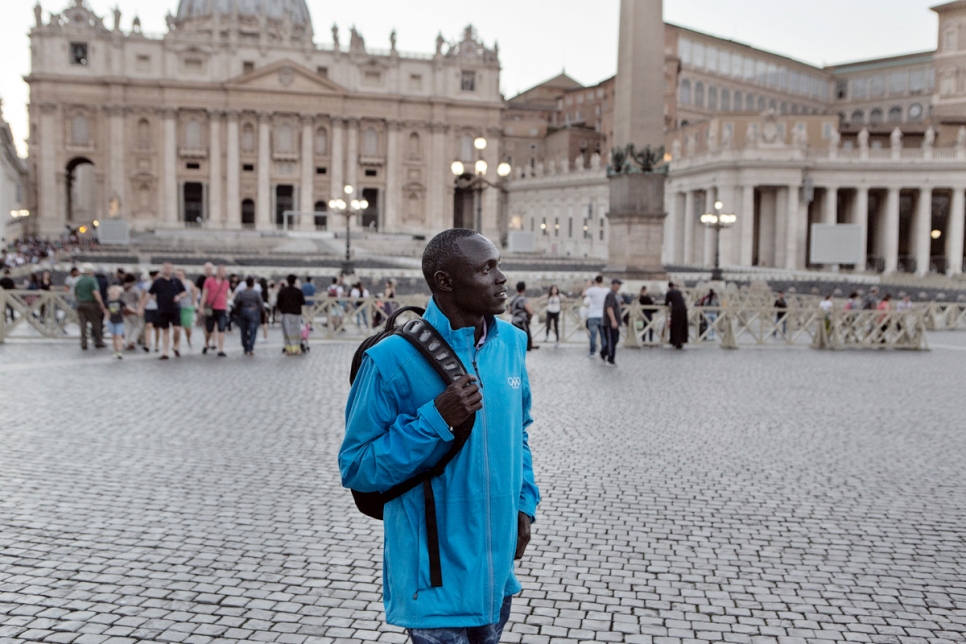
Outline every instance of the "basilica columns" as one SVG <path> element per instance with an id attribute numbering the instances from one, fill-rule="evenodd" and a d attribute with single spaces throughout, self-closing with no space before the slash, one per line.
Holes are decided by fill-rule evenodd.
<path id="1" fill-rule="evenodd" d="M 351 118 L 348 122 L 348 137 L 346 167 L 346 174 L 345 176 L 346 184 L 353 186 L 356 189 L 360 188 L 357 184 L 359 161 L 359 120 L 355 118 Z"/>
<path id="2" fill-rule="evenodd" d="M 822 206 L 821 223 L 834 225 L 837 224 L 838 188 L 830 186 L 825 189 L 824 197 Z M 838 264 L 827 265 L 827 269 L 833 272 L 838 272 L 839 268 Z M 806 265 L 810 259 L 806 258 Z"/>
<path id="3" fill-rule="evenodd" d="M 795 270 L 799 268 L 799 248 L 804 247 L 804 243 L 800 244 L 800 240 L 805 240 L 807 233 L 807 216 L 803 216 L 798 185 L 790 185 L 786 188 L 787 204 L 785 231 L 785 242 L 784 265 L 787 270 Z"/>
<path id="4" fill-rule="evenodd" d="M 915 215 L 913 240 L 916 265 L 916 274 L 920 276 L 928 275 L 930 269 L 932 214 L 932 188 L 922 188 L 919 193 Z"/>
<path id="5" fill-rule="evenodd" d="M 118 210 L 114 212 L 109 210 L 110 216 L 119 216 L 124 213 L 129 213 L 130 209 L 125 198 L 125 183 L 126 171 L 124 165 L 124 121 L 125 107 L 113 106 L 107 109 L 110 127 L 110 138 L 108 203 L 112 203 L 116 197 Z"/>
<path id="6" fill-rule="evenodd" d="M 56 153 L 59 146 L 58 136 L 62 129 L 58 126 L 56 117 L 58 108 L 55 103 L 41 103 L 40 107 L 40 123 L 39 132 L 31 132 L 31 136 L 38 136 L 40 140 L 40 160 L 37 179 L 37 191 L 40 225 L 44 233 L 51 236 L 60 235 L 66 222 L 66 216 L 59 203 L 67 199 L 61 187 L 65 185 L 63 181 L 58 181 L 58 169 L 56 163 Z"/>
<path id="7" fill-rule="evenodd" d="M 446 221 L 444 201 L 447 195 L 452 195 L 451 191 L 447 190 L 446 181 L 451 180 L 452 176 L 447 169 L 446 140 L 447 125 L 439 123 L 434 123 L 430 125 L 431 133 L 431 149 L 429 169 L 429 213 L 428 222 L 434 231 L 452 227 L 453 221 Z"/>
<path id="8" fill-rule="evenodd" d="M 385 210 L 382 224 L 384 232 L 394 233 L 398 231 L 399 223 L 399 207 L 402 200 L 400 181 L 399 144 L 400 124 L 395 121 L 389 121 L 388 126 L 387 153 L 386 161 L 387 175 L 385 200 L 384 198 Z"/>
<path id="9" fill-rule="evenodd" d="M 302 130 L 300 196 L 298 209 L 303 213 L 309 213 L 314 211 L 314 119 L 310 116 L 303 116 L 301 120 Z M 314 228 L 314 217 L 303 215 L 298 221 L 296 225 L 300 228 L 310 229 Z"/>
<path id="10" fill-rule="evenodd" d="M 867 267 L 868 229 L 869 188 L 864 186 L 856 188 L 856 193 L 852 209 L 851 223 L 855 224 L 860 226 L 862 231 L 861 238 L 864 244 L 862 250 L 863 261 L 860 265 L 856 265 L 854 271 L 865 271 Z"/>
<path id="11" fill-rule="evenodd" d="M 163 219 L 165 225 L 171 227 L 178 225 L 179 197 L 178 193 L 177 166 L 176 110 L 172 108 L 166 108 L 162 110 L 163 130 L 163 178 L 161 196 Z"/>
<path id="12" fill-rule="evenodd" d="M 256 223 L 256 228 L 261 230 L 271 228 L 273 224 L 273 219 L 271 215 L 270 174 L 271 157 L 270 146 L 270 134 L 271 114 L 262 112 L 258 116 L 258 147 L 257 180 Z"/>
<path id="13" fill-rule="evenodd" d="M 344 129 L 345 119 L 336 117 L 332 119 L 331 164 L 331 193 L 330 198 L 344 198 L 343 189 L 345 182 L 344 165 L 345 167 L 344 152 Z"/>
<path id="14" fill-rule="evenodd" d="M 887 192 L 885 208 L 883 245 L 884 265 L 884 274 L 895 273 L 898 268 L 899 236 L 900 202 L 900 187 L 890 187 Z"/>
<path id="15" fill-rule="evenodd" d="M 694 263 L 694 259 L 693 246 L 695 210 L 695 192 L 689 189 L 685 194 L 685 208 L 684 217 L 682 222 L 683 228 L 683 238 L 684 244 L 682 260 L 685 265 L 690 265 Z"/>
<path id="16" fill-rule="evenodd" d="M 227 151 L 226 155 L 227 171 L 226 191 L 227 195 L 226 222 L 228 228 L 241 228 L 240 181 L 239 134 L 239 115 L 237 111 L 230 111 L 227 116 Z"/>
<path id="17" fill-rule="evenodd" d="M 966 234 L 966 193 L 966 187 L 961 185 L 953 188 L 949 221 L 947 228 L 946 248 L 947 268 L 947 275 L 958 275 L 962 273 L 964 258 L 964 234 Z"/>
<path id="18" fill-rule="evenodd" d="M 715 231 L 710 227 L 702 225 L 703 231 L 703 266 L 713 266 L 715 253 Z M 709 188 L 705 193 L 705 201 L 703 213 L 715 213 L 715 205 L 717 198 L 715 188 Z"/>
<path id="19" fill-rule="evenodd" d="M 210 138 L 209 153 L 209 184 L 208 188 L 209 202 L 208 221 L 210 226 L 222 228 L 225 224 L 224 208 L 222 197 L 222 188 L 221 123 L 223 113 L 214 109 L 209 114 L 209 134 Z"/>
<path id="20" fill-rule="evenodd" d="M 738 223 L 740 227 L 740 250 L 739 265 L 748 267 L 752 266 L 754 255 L 754 243 L 755 209 L 754 196 L 755 190 L 753 185 L 744 185 L 742 188 L 742 202 Z"/>

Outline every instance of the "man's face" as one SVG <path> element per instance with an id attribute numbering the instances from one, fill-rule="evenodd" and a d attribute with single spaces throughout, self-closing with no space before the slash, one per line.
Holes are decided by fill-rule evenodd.
<path id="1" fill-rule="evenodd" d="M 621 285 L 618 283 L 612 283 L 611 286 L 611 290 L 615 293 L 617 293 L 620 289 Z"/>
<path id="2" fill-rule="evenodd" d="M 167 279 L 171 277 L 172 273 L 173 267 L 170 263 L 165 263 L 162 267 L 162 276 Z"/>
<path id="3" fill-rule="evenodd" d="M 459 245 L 462 257 L 448 269 L 452 283 L 454 301 L 461 310 L 474 315 L 499 315 L 505 311 L 507 299 L 506 277 L 500 269 L 500 253 L 493 243 L 484 237 L 477 235 L 460 240 Z"/>
<path id="4" fill-rule="evenodd" d="M 204 266 L 204 275 L 206 276 L 210 276 L 212 275 L 214 270 L 214 266 L 210 263 L 206 263 Z"/>
<path id="5" fill-rule="evenodd" d="M 226 276 L 227 272 L 225 267 L 220 265 L 217 269 L 217 273 L 216 274 L 219 279 L 224 279 Z"/>

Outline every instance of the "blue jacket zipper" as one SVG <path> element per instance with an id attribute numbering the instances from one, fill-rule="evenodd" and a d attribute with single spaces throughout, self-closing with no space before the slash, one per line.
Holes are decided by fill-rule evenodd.
<path id="1" fill-rule="evenodd" d="M 493 617 L 494 611 L 494 570 L 492 555 L 491 497 L 490 492 L 490 473 L 488 453 L 488 440 L 485 398 L 484 396 L 481 409 L 483 420 L 483 445 L 486 500 L 486 530 L 487 546 L 488 580 L 489 591 L 488 596 L 488 613 Z M 476 349 L 471 337 L 471 349 L 473 353 L 473 368 L 478 380 L 478 386 L 483 394 L 483 381 L 478 366 L 477 360 L 482 348 Z"/>

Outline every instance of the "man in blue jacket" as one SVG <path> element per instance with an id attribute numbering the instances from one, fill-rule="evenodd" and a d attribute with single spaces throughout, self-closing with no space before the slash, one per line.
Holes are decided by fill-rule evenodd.
<path id="1" fill-rule="evenodd" d="M 447 453 L 454 438 L 452 429 L 475 414 L 472 432 L 464 447 L 433 482 L 443 585 L 431 584 L 424 497 L 421 486 L 384 505 L 384 599 L 388 623 L 407 628 L 416 644 L 496 644 L 509 617 L 511 597 L 522 589 L 514 574 L 514 558 L 521 558 L 530 538 L 530 529 L 540 498 L 534 479 L 527 430 L 532 421 L 530 388 L 525 364 L 526 335 L 497 317 L 506 310 L 506 277 L 500 270 L 500 253 L 489 240 L 468 229 L 450 229 L 431 239 L 423 254 L 422 269 L 433 295 L 424 317 L 452 347 L 470 373 L 446 387 L 436 372 L 408 341 L 393 335 L 368 350 L 350 393 L 346 413 L 346 433 L 339 457 L 343 486 L 362 492 L 385 491 L 432 467 Z"/>

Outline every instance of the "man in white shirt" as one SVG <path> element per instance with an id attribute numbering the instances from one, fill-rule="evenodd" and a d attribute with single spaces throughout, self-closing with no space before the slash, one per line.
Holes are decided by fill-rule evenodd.
<path id="1" fill-rule="evenodd" d="M 602 346 L 603 347 L 605 343 L 603 332 L 601 327 L 604 309 L 604 303 L 608 293 L 609 289 L 603 286 L 603 276 L 598 275 L 592 284 L 589 284 L 583 293 L 588 309 L 588 313 L 587 326 L 590 332 L 590 350 L 588 356 L 593 357 L 597 351 L 597 336 L 600 335 Z"/>

